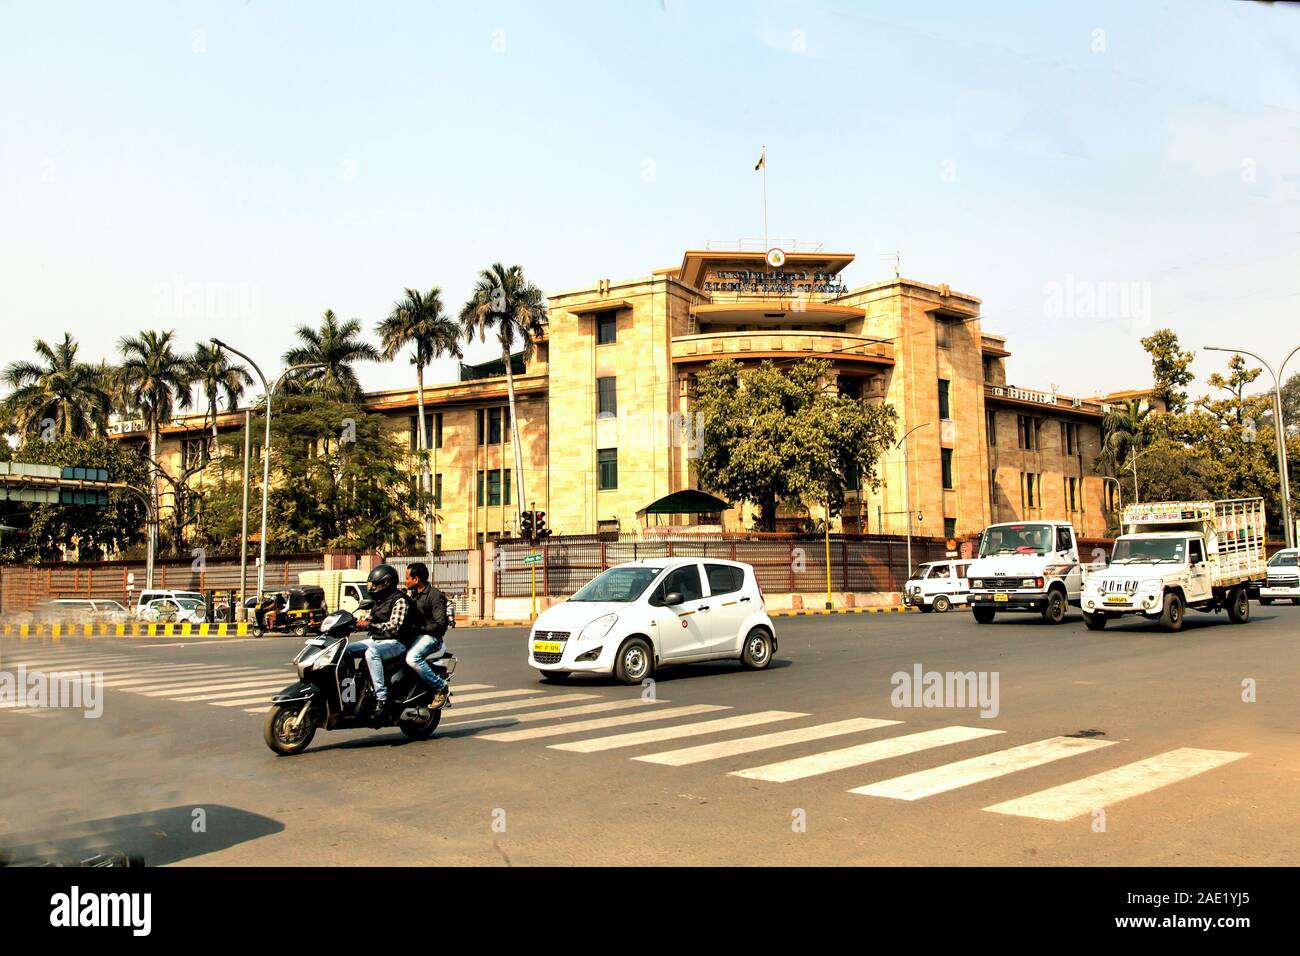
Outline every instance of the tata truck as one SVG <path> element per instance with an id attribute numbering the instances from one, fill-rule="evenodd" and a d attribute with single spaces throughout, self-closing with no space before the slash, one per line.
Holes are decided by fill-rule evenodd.
<path id="1" fill-rule="evenodd" d="M 969 601 L 974 619 L 979 624 L 991 624 L 999 613 L 1036 613 L 1047 623 L 1060 625 L 1071 605 L 1078 606 L 1088 568 L 1081 564 L 1076 533 L 1070 522 L 1051 520 L 1010 522 L 990 525 L 981 534 L 978 558 L 971 564 L 967 573 L 970 584 Z"/>
<path id="2" fill-rule="evenodd" d="M 1121 535 L 1116 539 L 1108 567 L 1090 575 L 1084 586 L 1081 606 L 1088 629 L 1102 630 L 1110 619 L 1139 614 L 1170 632 L 1182 630 L 1186 609 L 1216 613 L 1226 611 L 1230 623 L 1245 624 L 1250 619 L 1250 591 L 1266 579 L 1264 506 L 1261 497 L 1215 501 L 1167 502 L 1128 505 L 1121 514 Z"/>
<path id="3" fill-rule="evenodd" d="M 360 604 L 369 599 L 367 580 L 368 572 L 363 570 L 322 570 L 303 571 L 299 575 L 299 584 L 303 586 L 314 586 L 321 587 L 325 594 L 325 605 L 330 612 L 345 610 L 355 614 Z"/>

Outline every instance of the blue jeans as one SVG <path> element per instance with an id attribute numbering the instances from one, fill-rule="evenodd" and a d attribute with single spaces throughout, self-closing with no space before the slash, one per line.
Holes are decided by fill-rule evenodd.
<path id="1" fill-rule="evenodd" d="M 446 681 L 425 659 L 430 655 L 436 653 L 443 647 L 443 637 L 426 634 L 421 635 L 406 655 L 406 664 L 413 670 L 436 692 L 446 688 Z"/>
<path id="2" fill-rule="evenodd" d="M 364 650 L 365 659 L 369 670 L 377 699 L 382 702 L 387 700 L 387 690 L 384 674 L 384 661 L 400 656 L 405 652 L 404 646 L 396 639 L 379 639 L 368 638 L 362 641 L 349 644 L 349 651 Z"/>

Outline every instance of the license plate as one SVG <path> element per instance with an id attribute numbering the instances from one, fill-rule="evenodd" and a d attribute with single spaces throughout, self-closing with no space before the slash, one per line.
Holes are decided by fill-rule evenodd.
<path id="1" fill-rule="evenodd" d="M 995 593 L 992 599 L 996 602 L 1006 602 L 1009 600 L 1009 596 L 1004 593 Z"/>
<path id="2" fill-rule="evenodd" d="M 561 642 L 543 641 L 535 641 L 533 647 L 534 654 L 544 653 L 549 654 L 561 653 L 563 646 Z"/>
<path id="3" fill-rule="evenodd" d="M 1129 603 L 1127 597 L 1123 595 L 1108 595 L 1106 598 L 1106 604 L 1125 604 Z"/>

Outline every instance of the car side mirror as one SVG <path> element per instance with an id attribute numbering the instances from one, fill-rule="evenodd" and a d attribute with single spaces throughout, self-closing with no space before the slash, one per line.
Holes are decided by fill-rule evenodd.
<path id="1" fill-rule="evenodd" d="M 684 596 L 679 592 L 674 591 L 665 593 L 663 602 L 665 606 L 676 606 L 684 603 Z"/>

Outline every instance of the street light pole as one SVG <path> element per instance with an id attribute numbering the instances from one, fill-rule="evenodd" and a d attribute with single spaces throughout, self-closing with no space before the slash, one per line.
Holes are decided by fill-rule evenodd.
<path id="1" fill-rule="evenodd" d="M 243 483 L 241 538 L 239 604 L 236 621 L 242 622 L 247 620 L 246 598 L 247 594 L 247 549 L 249 472 L 251 452 L 251 410 L 246 407 L 244 420 Z"/>
<path id="2" fill-rule="evenodd" d="M 915 426 L 903 435 L 897 444 L 896 448 L 902 447 L 904 462 L 905 507 L 907 519 L 907 530 L 906 534 L 907 548 L 907 574 L 911 573 L 913 567 L 911 542 L 912 534 L 912 512 L 910 506 L 910 475 L 908 451 L 906 442 L 912 433 L 933 423 L 928 421 Z"/>
<path id="3" fill-rule="evenodd" d="M 1280 496 L 1283 514 L 1284 538 L 1287 548 L 1296 547 L 1296 534 L 1292 516 L 1286 443 L 1285 425 L 1281 395 L 1281 383 L 1287 363 L 1300 350 L 1300 346 L 1293 348 L 1276 371 L 1264 359 L 1252 352 L 1243 349 L 1206 346 L 1207 351 L 1231 352 L 1249 356 L 1259 362 L 1268 370 L 1274 381 L 1273 397 L 1275 438 L 1280 482 Z"/>

